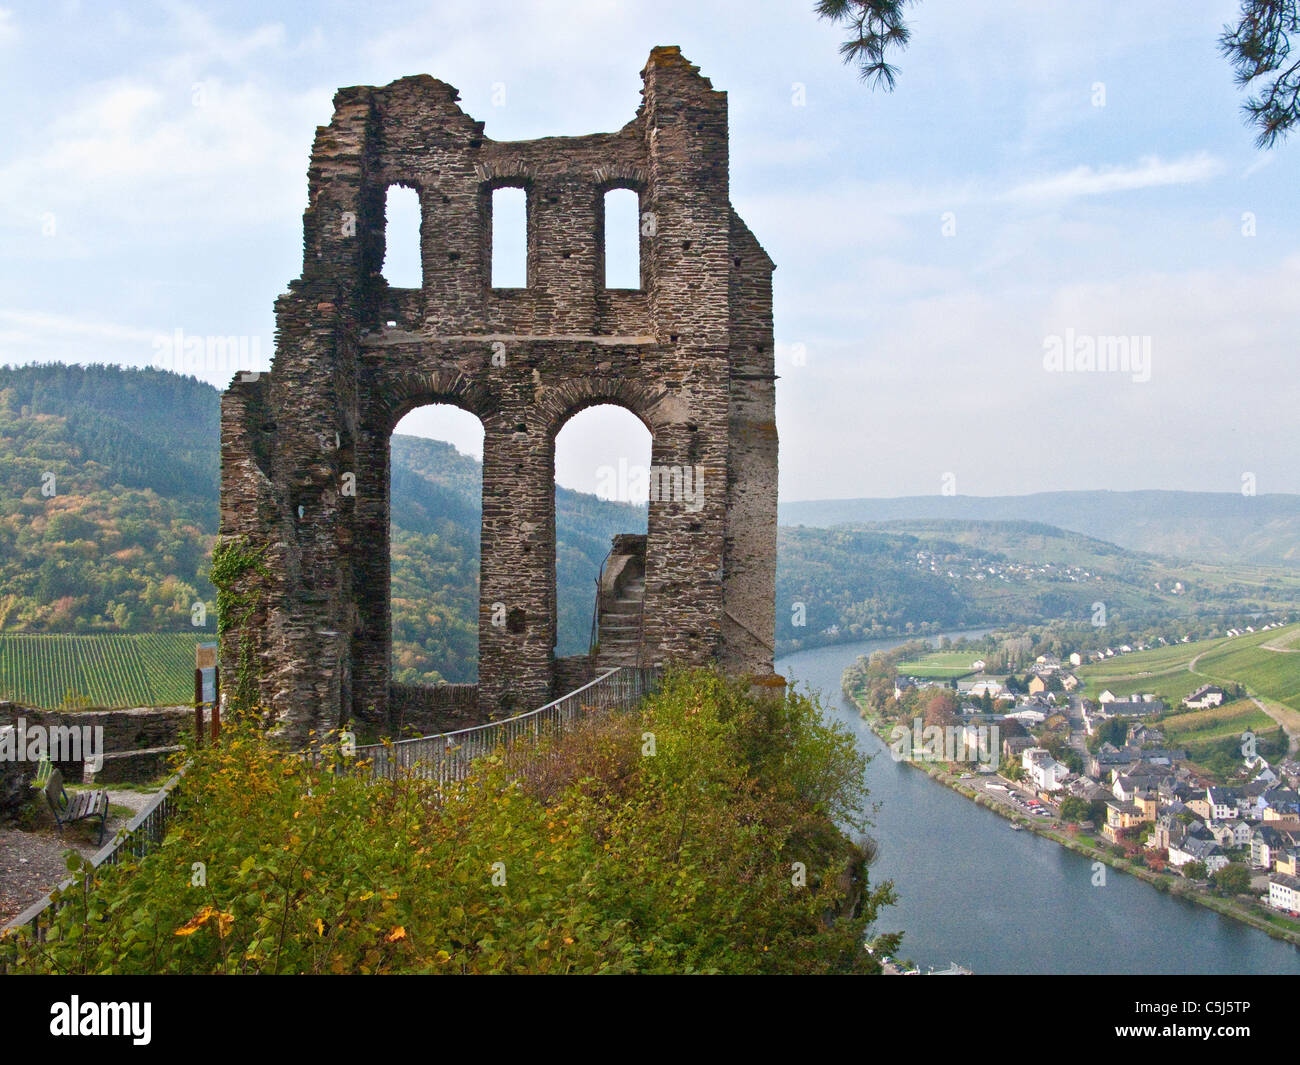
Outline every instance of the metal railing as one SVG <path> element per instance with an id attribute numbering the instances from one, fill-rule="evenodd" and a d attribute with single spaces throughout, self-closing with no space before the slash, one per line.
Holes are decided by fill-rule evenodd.
<path id="1" fill-rule="evenodd" d="M 558 735 L 592 714 L 636 705 L 659 684 L 659 669 L 623 666 L 611 670 L 581 688 L 535 710 L 499 721 L 452 732 L 387 743 L 356 747 L 355 757 L 370 763 L 372 779 L 392 779 L 404 775 L 420 777 L 450 788 L 466 780 L 474 760 L 502 749 L 517 762 L 520 755 L 531 756 L 532 748 L 544 737 Z"/>
<path id="2" fill-rule="evenodd" d="M 70 877 L 61 882 L 55 890 L 17 915 L 3 927 L 7 933 L 30 925 L 31 933 L 38 942 L 43 940 L 57 913 L 75 897 L 61 894 L 80 881 L 85 896 L 93 889 L 94 873 L 99 869 L 118 864 L 126 857 L 142 858 L 162 841 L 169 821 L 175 813 L 176 803 L 175 794 L 182 775 L 177 772 L 115 836 L 89 859 L 87 868 L 76 877 Z M 4 962 L 0 957 L 0 972 L 4 972 Z M 57 901 L 52 897 L 56 892 L 61 896 Z"/>
<path id="3" fill-rule="evenodd" d="M 594 581 L 595 587 L 588 653 L 589 663 L 594 667 L 599 635 L 599 624 L 600 603 L 604 570 L 613 552 L 612 546 L 602 561 Z"/>

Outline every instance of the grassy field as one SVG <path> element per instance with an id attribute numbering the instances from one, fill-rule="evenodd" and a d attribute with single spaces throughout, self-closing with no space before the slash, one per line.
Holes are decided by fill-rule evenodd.
<path id="1" fill-rule="evenodd" d="M 120 707 L 187 704 L 193 700 L 194 648 L 198 640 L 194 631 L 181 633 L 68 635 L 62 634 L 0 634 L 0 698 L 51 709 L 90 707 L 116 708 Z"/>
<path id="2" fill-rule="evenodd" d="M 1086 683 L 1086 694 L 1092 699 L 1107 689 L 1121 696 L 1142 692 L 1156 692 L 1175 705 L 1204 683 L 1240 683 L 1252 693 L 1300 712 L 1300 655 L 1270 649 L 1263 644 L 1285 647 L 1300 637 L 1300 625 L 1234 637 L 1224 637 L 1129 654 L 1082 667 L 1078 674 Z"/>
<path id="3" fill-rule="evenodd" d="M 977 653 L 972 651 L 941 651 L 927 654 L 918 659 L 899 663 L 898 670 L 900 674 L 924 678 L 947 679 L 964 677 L 973 673 L 972 663 L 978 659 Z"/>

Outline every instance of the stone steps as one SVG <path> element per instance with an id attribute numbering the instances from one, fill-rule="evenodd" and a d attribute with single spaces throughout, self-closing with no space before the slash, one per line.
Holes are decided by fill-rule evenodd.
<path id="1" fill-rule="evenodd" d="M 597 670 L 604 670 L 620 666 L 634 666 L 638 664 L 639 650 L 642 621 L 642 607 L 645 590 L 644 578 L 636 578 L 626 582 L 621 588 L 619 597 L 603 611 L 598 623 L 599 649 L 596 659 Z"/>

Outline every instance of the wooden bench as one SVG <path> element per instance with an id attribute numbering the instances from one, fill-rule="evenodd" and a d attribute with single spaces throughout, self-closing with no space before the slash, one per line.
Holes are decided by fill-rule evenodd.
<path id="1" fill-rule="evenodd" d="M 99 845 L 103 845 L 109 802 L 107 792 L 98 790 L 92 791 L 78 791 L 69 795 L 64 786 L 61 771 L 53 767 L 48 760 L 42 760 L 33 786 L 43 791 L 61 834 L 65 825 L 78 821 L 98 818 L 100 822 Z"/>

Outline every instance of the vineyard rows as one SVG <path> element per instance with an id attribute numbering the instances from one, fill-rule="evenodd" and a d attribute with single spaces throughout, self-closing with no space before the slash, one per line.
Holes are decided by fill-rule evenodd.
<path id="1" fill-rule="evenodd" d="M 108 708 L 184 704 L 192 701 L 195 633 L 182 633 L 74 635 L 64 634 L 0 634 L 0 698 L 51 709 L 74 708 L 79 706 Z"/>

